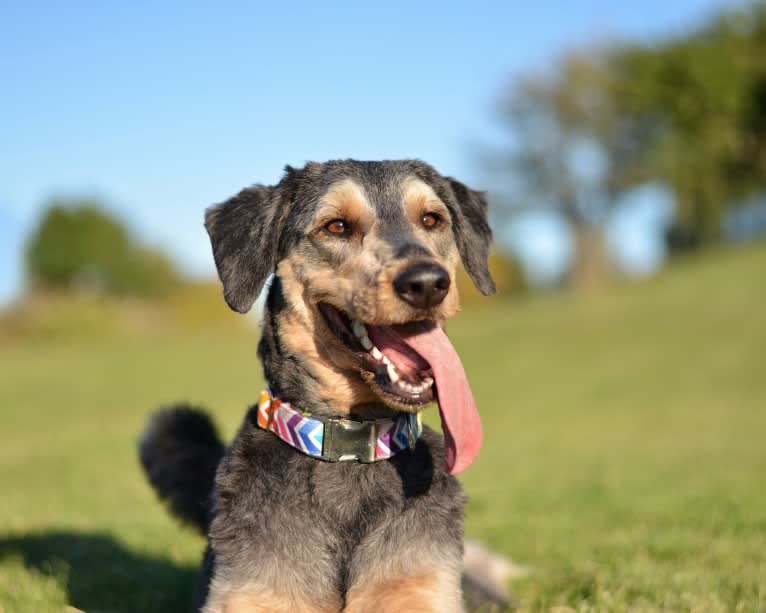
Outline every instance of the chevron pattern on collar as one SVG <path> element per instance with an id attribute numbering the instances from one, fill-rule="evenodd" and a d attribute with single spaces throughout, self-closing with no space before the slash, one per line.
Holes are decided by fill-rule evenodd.
<path id="1" fill-rule="evenodd" d="M 367 420 L 361 421 L 346 419 L 312 417 L 292 407 L 290 403 L 278 399 L 267 389 L 262 392 L 257 409 L 257 426 L 273 433 L 288 444 L 307 455 L 327 461 L 357 461 L 367 463 L 387 459 L 405 449 L 413 448 L 422 433 L 420 414 L 400 414 L 396 419 Z"/>

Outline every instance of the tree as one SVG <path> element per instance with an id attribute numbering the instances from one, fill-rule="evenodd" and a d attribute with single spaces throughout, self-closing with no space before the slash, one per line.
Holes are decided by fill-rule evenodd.
<path id="1" fill-rule="evenodd" d="M 505 211 L 512 215 L 532 208 L 553 210 L 564 217 L 574 233 L 577 253 L 569 279 L 577 285 L 587 284 L 601 271 L 600 233 L 612 207 L 624 193 L 648 182 L 661 182 L 675 195 L 677 214 L 673 233 L 689 245 L 704 245 L 719 239 L 723 216 L 730 207 L 766 186 L 766 6 L 758 3 L 749 9 L 725 13 L 699 30 L 662 41 L 657 45 L 620 44 L 567 55 L 548 72 L 529 75 L 514 82 L 500 109 L 510 145 L 494 155 L 493 171 L 505 179 Z"/>
<path id="2" fill-rule="evenodd" d="M 612 118 L 611 100 L 607 97 L 609 73 L 608 66 L 598 52 L 570 54 L 547 73 L 526 76 L 514 83 L 509 94 L 502 101 L 501 112 L 511 145 L 507 150 L 493 153 L 493 170 L 507 178 L 505 198 L 507 214 L 514 215 L 533 209 L 546 209 L 561 215 L 572 229 L 577 247 L 574 262 L 570 271 L 570 280 L 577 285 L 589 285 L 601 274 L 603 266 L 599 230 L 613 202 L 606 179 L 610 157 Z"/>
<path id="3" fill-rule="evenodd" d="M 107 214 L 99 203 L 91 201 L 54 201 L 46 209 L 37 228 L 29 238 L 26 249 L 26 268 L 29 281 L 33 287 L 72 290 L 83 290 L 114 295 L 126 295 L 147 296 L 161 294 L 179 282 L 178 275 L 172 263 L 166 255 L 156 250 L 148 248 L 135 241 L 122 222 Z"/>
<path id="4" fill-rule="evenodd" d="M 677 216 L 674 232 L 690 244 L 702 245 L 719 240 L 724 213 L 743 199 L 766 186 L 766 5 L 757 4 L 746 10 L 725 13 L 697 32 L 671 40 L 657 47 L 629 46 L 616 50 L 611 57 L 613 77 L 610 82 L 609 95 L 626 130 L 640 136 L 629 142 L 619 162 L 613 166 L 610 180 L 616 189 L 627 189 L 649 178 L 659 179 L 671 187 L 676 197 Z"/>

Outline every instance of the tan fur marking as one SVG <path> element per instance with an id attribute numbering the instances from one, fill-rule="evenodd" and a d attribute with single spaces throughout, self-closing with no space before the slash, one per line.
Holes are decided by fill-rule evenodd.
<path id="1" fill-rule="evenodd" d="M 315 218 L 318 224 L 322 224 L 337 218 L 344 219 L 354 223 L 360 223 L 365 227 L 369 227 L 374 217 L 374 212 L 368 200 L 364 189 L 357 183 L 350 179 L 345 179 L 332 185 L 321 201 L 320 207 L 317 211 Z"/>
<path id="2" fill-rule="evenodd" d="M 204 613 L 337 613 L 339 609 L 338 605 L 323 605 L 315 603 L 298 602 L 288 597 L 278 595 L 268 591 L 262 591 L 253 593 L 233 592 L 210 599 L 209 603 L 204 609 Z"/>
<path id="3" fill-rule="evenodd" d="M 391 579 L 355 590 L 349 592 L 344 613 L 398 613 L 406 611 L 408 613 L 456 613 L 463 610 L 458 578 L 457 583 L 452 573 L 441 570 L 422 574 Z"/>
<path id="4" fill-rule="evenodd" d="M 303 283 L 295 278 L 293 266 L 289 258 L 281 262 L 278 269 L 286 299 L 291 308 L 285 310 L 280 316 L 280 335 L 282 342 L 303 359 L 318 383 L 317 392 L 320 397 L 342 414 L 349 414 L 355 405 L 377 401 L 377 398 L 369 386 L 358 376 L 356 362 L 345 347 L 327 328 L 313 302 L 307 301 L 303 295 L 306 289 Z"/>
<path id="5" fill-rule="evenodd" d="M 447 208 L 431 187 L 420 179 L 413 177 L 403 180 L 402 187 L 404 195 L 405 209 L 413 222 L 419 223 L 419 219 L 422 214 L 428 212 L 439 213 L 445 220 L 449 221 L 449 213 Z M 448 226 L 448 222 L 444 227 L 445 231 Z"/>

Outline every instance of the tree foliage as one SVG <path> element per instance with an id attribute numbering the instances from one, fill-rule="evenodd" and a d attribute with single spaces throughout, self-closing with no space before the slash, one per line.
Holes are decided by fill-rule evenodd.
<path id="1" fill-rule="evenodd" d="M 26 249 L 26 271 L 32 287 L 73 290 L 83 290 L 114 295 L 150 296 L 164 293 L 178 282 L 178 275 L 172 263 L 165 254 L 140 244 L 132 237 L 123 223 L 106 213 L 100 203 L 84 201 L 54 201 L 48 206 L 37 227 L 29 238 Z"/>
<path id="2" fill-rule="evenodd" d="M 672 188 L 677 201 L 677 227 L 699 245 L 719 239 L 724 211 L 766 187 L 766 5 L 758 4 L 746 11 L 726 14 L 699 31 L 655 47 L 625 47 L 614 51 L 611 58 L 612 76 L 608 92 L 623 133 L 630 135 L 612 169 L 609 179 L 617 190 L 628 188 L 648 179 L 660 179 Z"/>
<path id="3" fill-rule="evenodd" d="M 759 3 L 749 8 L 724 13 L 700 29 L 653 44 L 616 44 L 568 54 L 548 71 L 525 76 L 513 83 L 500 109 L 511 145 L 495 154 L 494 168 L 505 181 L 507 210 L 512 213 L 532 207 L 556 210 L 570 223 L 577 239 L 587 242 L 597 233 L 620 195 L 647 182 L 660 181 L 674 193 L 677 207 L 676 232 L 687 237 L 689 243 L 702 245 L 719 239 L 724 212 L 747 196 L 766 188 L 766 5 Z"/>

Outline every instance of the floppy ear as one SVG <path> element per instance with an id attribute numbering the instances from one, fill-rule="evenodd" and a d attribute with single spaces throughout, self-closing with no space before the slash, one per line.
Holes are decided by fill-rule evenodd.
<path id="1" fill-rule="evenodd" d="M 449 198 L 445 203 L 452 217 L 453 230 L 458 249 L 465 268 L 477 288 L 485 295 L 495 294 L 496 288 L 488 267 L 489 249 L 492 237 L 487 214 L 488 204 L 484 193 L 470 189 L 462 183 L 450 177 L 446 177 L 454 198 L 454 203 Z"/>
<path id="2" fill-rule="evenodd" d="M 232 309 L 241 313 L 249 311 L 260 292 L 266 280 L 276 268 L 280 219 L 284 219 L 282 199 L 277 188 L 262 186 L 253 186 L 226 201 L 207 209 L 205 215 L 205 226 L 210 238 L 217 270 L 223 285 L 225 300 Z"/>

